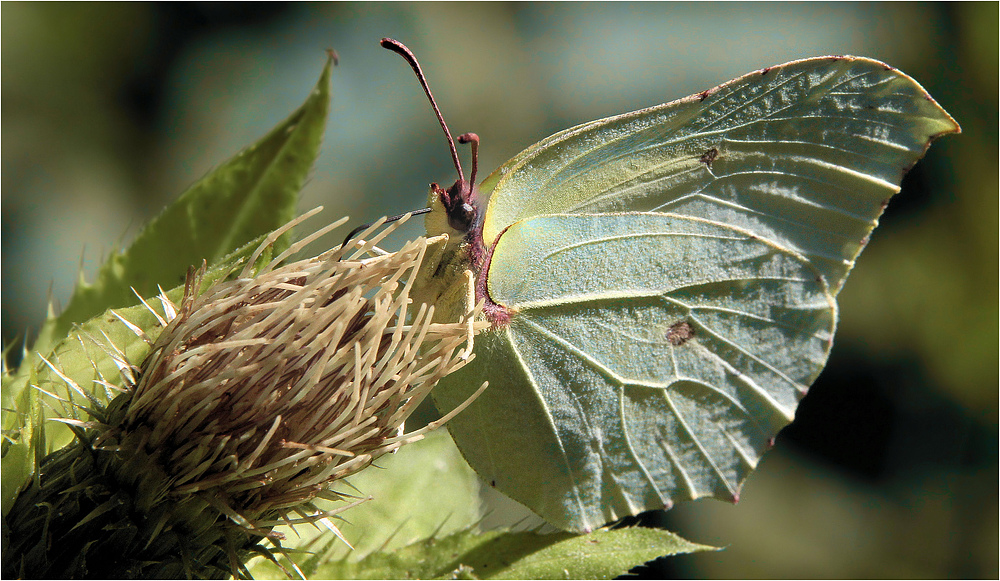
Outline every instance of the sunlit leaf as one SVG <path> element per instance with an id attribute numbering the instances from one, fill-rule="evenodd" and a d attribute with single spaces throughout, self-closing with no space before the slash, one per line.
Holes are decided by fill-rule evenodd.
<path id="1" fill-rule="evenodd" d="M 714 550 L 710 547 L 689 542 L 670 532 L 652 529 L 626 528 L 614 530 L 602 530 L 581 536 L 566 533 L 542 534 L 531 532 L 516 533 L 497 531 L 478 534 L 467 530 L 442 538 L 426 540 L 392 552 L 382 552 L 371 555 L 358 562 L 344 561 L 329 562 L 317 568 L 311 578 L 401 579 L 405 578 L 500 579 L 606 579 L 625 574 L 636 565 L 664 556 Z"/>

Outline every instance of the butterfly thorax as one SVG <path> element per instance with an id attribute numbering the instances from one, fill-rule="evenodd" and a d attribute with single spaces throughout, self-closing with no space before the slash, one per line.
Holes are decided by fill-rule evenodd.
<path id="1" fill-rule="evenodd" d="M 509 322 L 509 314 L 506 309 L 491 300 L 486 287 L 486 270 L 489 260 L 488 251 L 483 244 L 482 233 L 482 213 L 475 190 L 467 181 L 459 179 L 447 190 L 436 184 L 432 184 L 428 203 L 431 208 L 425 219 L 426 230 L 429 236 L 447 235 L 448 239 L 433 250 L 429 250 L 413 293 L 414 300 L 435 305 L 438 315 L 443 318 L 456 316 L 459 309 L 466 310 L 480 300 L 484 301 L 484 316 L 496 325 Z"/>

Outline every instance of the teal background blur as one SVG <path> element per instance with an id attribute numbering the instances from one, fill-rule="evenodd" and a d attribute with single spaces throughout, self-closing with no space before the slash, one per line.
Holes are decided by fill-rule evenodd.
<path id="1" fill-rule="evenodd" d="M 661 560 L 638 574 L 698 577 L 993 577 L 998 572 L 998 202 L 998 4 L 721 4 L 32 4 L 2 3 L 2 325 L 4 342 L 35 333 L 44 316 L 49 285 L 56 303 L 66 304 L 79 271 L 91 279 L 109 250 L 126 245 L 141 225 L 207 170 L 258 138 L 303 101 L 319 74 L 327 47 L 338 50 L 342 62 L 333 75 L 333 103 L 323 151 L 304 193 L 301 210 L 324 203 L 328 220 L 348 213 L 356 223 L 422 206 L 428 182 L 455 179 L 446 147 L 424 97 L 404 62 L 376 44 L 383 35 L 401 39 L 418 55 L 452 131 L 480 134 L 482 171 L 489 171 L 533 142 L 570 125 L 683 97 L 762 67 L 814 55 L 853 54 L 881 59 L 917 79 L 962 125 L 963 135 L 941 139 L 907 177 L 840 297 L 841 324 L 830 364 L 748 484 L 737 507 L 711 500 L 682 504 L 664 515 L 645 515 L 644 522 L 666 526 L 691 540 L 728 547 L 723 552 Z"/>

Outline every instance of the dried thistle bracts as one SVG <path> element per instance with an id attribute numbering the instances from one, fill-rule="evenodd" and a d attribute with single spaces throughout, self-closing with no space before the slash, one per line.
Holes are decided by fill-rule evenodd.
<path id="1" fill-rule="evenodd" d="M 274 525 L 319 521 L 333 528 L 328 512 L 319 512 L 309 502 L 316 497 L 336 499 L 328 484 L 368 466 L 376 458 L 422 436 L 459 410 L 420 430 L 405 434 L 403 423 L 440 378 L 468 362 L 478 308 L 454 321 L 433 321 L 433 306 L 413 304 L 408 293 L 433 239 L 419 238 L 388 254 L 375 245 L 397 226 L 377 223 L 352 242 L 314 258 L 289 262 L 290 255 L 341 223 L 333 224 L 299 242 L 254 273 L 254 263 L 269 243 L 307 215 L 269 236 L 236 279 L 214 284 L 199 293 L 204 268 L 191 271 L 179 306 L 161 294 L 163 327 L 142 364 L 129 361 L 112 346 L 104 345 L 123 371 L 128 389 L 108 407 L 100 422 L 71 422 L 88 429 L 71 450 L 63 449 L 41 468 L 36 490 L 22 492 L 20 524 L 42 525 L 47 532 L 33 544 L 28 536 L 15 543 L 25 555 L 34 550 L 35 558 L 21 561 L 17 569 L 37 574 L 164 575 L 247 574 L 241 562 L 252 552 L 268 552 L 257 544 L 262 536 L 279 542 Z M 64 486 L 87 493 L 64 507 L 62 520 L 36 508 Z M 97 527 L 128 531 L 129 540 L 110 548 L 89 539 Z M 53 562 L 44 572 L 28 567 Z M 83 554 L 62 554 L 75 545 Z"/>
<path id="2" fill-rule="evenodd" d="M 178 492 L 195 491 L 238 481 L 244 486 L 266 479 L 278 503 L 296 502 L 312 486 L 347 475 L 421 434 L 400 434 L 405 420 L 440 378 L 466 363 L 462 355 L 472 340 L 466 318 L 452 323 L 432 323 L 433 306 L 410 304 L 409 290 L 427 248 L 428 240 L 420 237 L 396 252 L 361 258 L 356 255 L 370 252 L 373 241 L 335 250 L 315 258 L 278 266 L 282 256 L 253 276 L 217 284 L 195 297 L 198 274 L 193 275 L 178 313 L 158 338 L 145 362 L 123 425 L 151 425 L 148 447 L 180 442 L 172 462 Z M 221 447 L 211 445 L 220 433 L 229 439 Z M 221 467 L 236 462 L 232 469 Z"/>

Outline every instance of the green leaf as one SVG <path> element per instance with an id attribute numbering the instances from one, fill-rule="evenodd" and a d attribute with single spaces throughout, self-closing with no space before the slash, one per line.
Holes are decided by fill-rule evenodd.
<path id="1" fill-rule="evenodd" d="M 294 531 L 286 526 L 275 529 L 285 534 L 284 548 L 292 550 L 292 557 L 308 578 L 357 578 L 361 579 L 478 577 L 483 578 L 607 578 L 626 573 L 630 568 L 661 556 L 714 549 L 689 542 L 667 531 L 637 528 L 599 531 L 582 537 L 568 533 L 546 534 L 498 531 L 482 533 L 474 531 L 479 518 L 478 480 L 444 431 L 436 431 L 420 442 L 405 446 L 397 454 L 386 457 L 351 478 L 351 484 L 372 499 L 341 514 L 344 520 L 336 524 L 346 539 L 356 547 L 353 551 L 331 533 L 299 526 Z M 258 578 L 282 578 L 282 569 L 262 558 L 250 564 L 251 573 Z M 324 508 L 334 508 L 337 504 L 324 504 Z M 287 560 L 281 559 L 288 570 Z"/>
<path id="2" fill-rule="evenodd" d="M 479 481 L 463 459 L 445 430 L 437 430 L 422 440 L 405 446 L 396 453 L 379 458 L 374 465 L 349 478 L 350 486 L 342 483 L 335 488 L 344 493 L 371 499 L 342 513 L 343 520 L 335 523 L 345 538 L 354 547 L 353 551 L 330 532 L 300 525 L 294 530 L 287 526 L 274 529 L 287 537 L 283 544 L 286 548 L 301 549 L 323 545 L 322 560 L 345 560 L 353 562 L 375 552 L 396 549 L 424 539 L 466 529 L 479 520 Z M 280 569 L 261 559 L 251 566 L 254 577 L 269 578 L 281 575 Z M 300 557 L 294 559 L 308 575 L 317 565 L 318 560 L 305 560 Z M 317 505 L 326 511 L 344 506 L 344 502 L 317 501 Z"/>
<path id="3" fill-rule="evenodd" d="M 466 463 L 446 430 L 437 430 L 422 440 L 405 446 L 394 454 L 382 457 L 370 467 L 349 478 L 350 486 L 338 486 L 338 490 L 356 495 L 371 496 L 370 500 L 344 513 L 346 522 L 338 527 L 355 549 L 351 551 L 341 542 L 338 547 L 339 554 L 355 559 L 379 549 L 394 549 L 437 534 L 446 534 L 466 528 L 479 520 L 479 479 Z"/>
<path id="4" fill-rule="evenodd" d="M 63 312 L 46 322 L 33 349 L 47 354 L 51 344 L 67 334 L 72 324 L 84 321 L 106 310 L 136 304 L 133 289 L 144 297 L 155 295 L 158 286 L 170 288 L 182 283 L 188 267 L 206 260 L 211 266 L 247 242 L 279 227 L 293 218 L 300 190 L 319 152 L 330 100 L 330 75 L 332 60 L 328 60 L 318 83 L 302 106 L 255 144 L 240 152 L 199 180 L 144 228 L 125 252 L 112 254 L 102 267 L 93 284 L 81 283 Z M 280 252 L 287 243 L 287 238 L 274 248 Z"/>
<path id="5" fill-rule="evenodd" d="M 42 361 L 43 356 L 66 372 L 84 391 L 94 391 L 95 368 L 109 381 L 117 382 L 118 374 L 109 358 L 99 350 L 89 337 L 103 340 L 102 331 L 137 364 L 145 354 L 145 344 L 106 311 L 112 308 L 147 332 L 155 328 L 155 318 L 143 307 L 123 308 L 138 304 L 134 293 L 147 298 L 157 294 L 158 287 L 175 288 L 170 296 L 178 300 L 187 269 L 205 260 L 211 265 L 226 265 L 252 252 L 264 235 L 288 222 L 294 215 L 298 194 L 319 151 L 329 105 L 332 57 L 325 65 L 318 83 L 300 108 L 255 144 L 220 165 L 186 191 L 141 231 L 127 251 L 111 255 L 92 284 L 80 283 L 64 312 L 46 320 L 34 345 L 16 372 L 2 377 L 3 474 L 2 499 L 3 515 L 33 469 L 34 458 L 64 445 L 73 437 L 65 425 L 35 419 L 54 415 L 39 400 L 31 385 L 65 394 L 65 383 Z M 213 269 L 206 280 L 227 274 L 228 268 Z M 288 234 L 272 248 L 280 252 L 288 243 Z M 72 327 L 88 320 L 79 332 L 70 333 Z"/>
<path id="6" fill-rule="evenodd" d="M 713 550 L 715 548 L 689 542 L 668 531 L 640 528 L 624 528 L 613 530 L 600 530 L 580 537 L 569 533 L 543 534 L 531 532 L 516 533 L 497 531 L 478 533 L 468 530 L 438 539 L 427 539 L 391 553 L 375 553 L 358 562 L 344 560 L 326 563 L 315 570 L 312 578 L 396 579 L 411 578 L 548 579 L 606 579 L 627 573 L 633 567 L 663 556 Z"/>

